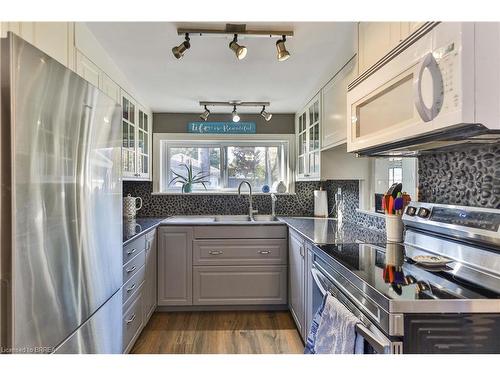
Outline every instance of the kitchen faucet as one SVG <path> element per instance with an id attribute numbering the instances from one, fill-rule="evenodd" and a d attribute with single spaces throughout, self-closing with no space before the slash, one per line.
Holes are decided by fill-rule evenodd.
<path id="1" fill-rule="evenodd" d="M 273 193 L 271 193 L 272 212 L 271 213 L 272 217 L 274 218 L 276 216 L 275 212 L 275 208 L 277 199 L 276 195 Z"/>
<path id="2" fill-rule="evenodd" d="M 252 203 L 252 190 L 251 185 L 248 181 L 244 180 L 242 181 L 241 181 L 238 187 L 238 195 L 241 195 L 241 187 L 243 184 L 247 184 L 249 188 L 249 214 L 250 220 L 254 221 L 253 217 L 253 214 L 259 211 L 255 210 L 253 210 Z"/>

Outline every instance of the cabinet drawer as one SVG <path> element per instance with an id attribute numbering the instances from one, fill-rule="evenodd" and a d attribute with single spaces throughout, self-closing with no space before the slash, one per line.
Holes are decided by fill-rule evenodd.
<path id="1" fill-rule="evenodd" d="M 287 304 L 287 266 L 198 266 L 193 268 L 193 305 L 230 305 Z"/>
<path id="2" fill-rule="evenodd" d="M 247 224 L 247 225 L 218 226 L 198 226 L 194 227 L 194 237 L 202 239 L 219 239 L 228 238 L 232 239 L 237 238 L 286 238 L 287 234 L 287 227 L 284 225 L 251 225 Z"/>
<path id="3" fill-rule="evenodd" d="M 145 272 L 145 266 L 142 266 L 138 271 L 134 273 L 132 277 L 124 284 L 122 289 L 123 301 L 124 304 L 131 298 L 135 291 L 139 289 L 144 280 Z"/>
<path id="4" fill-rule="evenodd" d="M 145 249 L 145 243 L 146 245 L 145 236 L 142 236 L 138 238 L 129 243 L 123 247 L 123 264 L 125 264 L 133 258 L 138 254 Z"/>
<path id="5" fill-rule="evenodd" d="M 142 325 L 142 294 L 137 292 L 137 297 L 130 306 L 123 314 L 123 350 L 125 353 L 129 351 L 140 332 Z"/>
<path id="6" fill-rule="evenodd" d="M 269 239 L 239 240 L 225 240 L 195 240 L 193 243 L 193 265 L 240 265 L 287 264 L 287 241 L 282 239 Z"/>
<path id="7" fill-rule="evenodd" d="M 145 263 L 145 252 L 143 249 L 139 254 L 123 266 L 123 283 L 126 284 L 130 279 Z"/>

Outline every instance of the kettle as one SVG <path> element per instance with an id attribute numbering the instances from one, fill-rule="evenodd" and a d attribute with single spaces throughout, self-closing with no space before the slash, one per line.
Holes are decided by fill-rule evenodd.
<path id="1" fill-rule="evenodd" d="M 137 211 L 141 209 L 142 207 L 142 198 L 138 197 L 132 197 L 129 193 L 127 196 L 123 198 L 123 216 L 125 217 L 132 218 L 136 216 Z M 139 200 L 139 206 L 136 205 Z"/>

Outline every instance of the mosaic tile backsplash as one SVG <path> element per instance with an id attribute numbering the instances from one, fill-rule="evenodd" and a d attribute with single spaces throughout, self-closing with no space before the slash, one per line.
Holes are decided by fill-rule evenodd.
<path id="1" fill-rule="evenodd" d="M 481 146 L 468 146 L 455 151 L 425 155 L 419 157 L 419 200 L 425 202 L 494 208 L 500 209 L 500 144 Z"/>
<path id="2" fill-rule="evenodd" d="M 248 196 L 215 194 L 205 195 L 187 194 L 165 195 L 152 195 L 152 182 L 134 182 L 128 181 L 123 183 L 123 194 L 142 197 L 143 201 L 143 207 L 139 212 L 139 216 L 150 217 L 158 217 L 176 215 L 207 215 L 222 214 L 229 215 L 246 214 L 248 210 Z M 385 226 L 384 220 L 373 216 L 360 213 L 355 210 L 359 207 L 359 182 L 355 180 L 330 180 L 321 182 L 327 192 L 330 217 L 335 217 L 335 194 L 340 186 L 342 191 L 343 201 L 343 220 L 356 223 L 372 229 L 384 230 Z M 314 216 L 314 191 L 320 188 L 320 182 L 295 182 L 295 195 L 279 195 L 276 204 L 276 214 L 282 216 Z M 271 214 L 271 199 L 269 195 L 254 195 L 253 200 L 253 207 L 258 210 L 260 214 Z"/>

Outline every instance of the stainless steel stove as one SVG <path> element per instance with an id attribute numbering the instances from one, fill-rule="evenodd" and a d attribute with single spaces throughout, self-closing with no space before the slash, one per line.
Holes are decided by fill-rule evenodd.
<path id="1" fill-rule="evenodd" d="M 500 353 L 500 238 L 500 210 L 421 203 L 412 203 L 407 208 L 403 217 L 406 229 L 404 244 L 375 244 L 359 243 L 316 246 L 311 264 L 313 306 L 328 289 L 361 319 L 358 330 L 366 339 L 371 351 L 389 353 Z M 451 262 L 439 268 L 422 266 L 411 259 L 419 255 L 447 257 Z"/>

